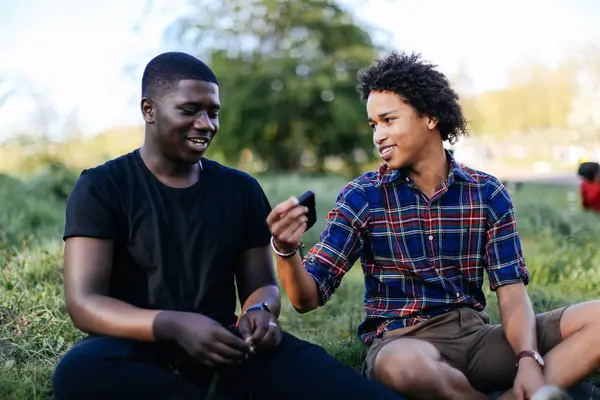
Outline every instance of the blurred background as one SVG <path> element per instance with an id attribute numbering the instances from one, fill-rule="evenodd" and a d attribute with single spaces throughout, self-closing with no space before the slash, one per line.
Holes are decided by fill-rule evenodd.
<path id="1" fill-rule="evenodd" d="M 456 144 L 456 156 L 467 164 L 506 177 L 531 178 L 534 174 L 559 175 L 573 172 L 580 161 L 600 159 L 600 27 L 596 22 L 600 12 L 600 4 L 591 0 L 505 1 L 500 4 L 476 1 L 392 0 L 298 0 L 290 1 L 229 0 L 223 3 L 209 0 L 134 0 L 126 1 L 24 0 L 17 2 L 1 0 L 0 29 L 0 142 L 0 172 L 23 173 L 34 171 L 42 160 L 51 159 L 77 169 L 100 163 L 142 144 L 143 129 L 139 104 L 141 75 L 145 65 L 155 54 L 170 50 L 188 51 L 211 64 L 222 82 L 222 131 L 208 156 L 252 172 L 336 172 L 352 176 L 376 164 L 365 112 L 355 90 L 356 71 L 392 49 L 420 52 L 453 80 L 470 123 L 471 137 Z"/>
<path id="2" fill-rule="evenodd" d="M 355 89 L 357 71 L 391 50 L 416 51 L 439 66 L 459 92 L 472 134 L 451 148 L 459 161 L 503 179 L 513 196 L 527 264 L 533 276 L 530 291 L 536 311 L 598 297 L 600 284 L 600 217 L 581 208 L 577 167 L 583 161 L 600 161 L 600 2 L 589 0 L 506 0 L 501 2 L 422 0 L 126 0 L 81 1 L 71 0 L 0 0 L 0 398 L 45 398 L 55 362 L 79 336 L 66 315 L 62 285 L 62 234 L 65 202 L 80 171 L 138 148 L 143 143 L 143 121 L 139 108 L 142 71 L 149 60 L 163 51 L 186 51 L 209 63 L 221 81 L 221 130 L 206 156 L 256 175 L 273 204 L 309 189 L 316 191 L 319 223 L 304 237 L 307 246 L 314 244 L 338 193 L 349 179 L 378 166 L 364 108 Z M 361 364 L 362 346 L 354 341 L 354 327 L 363 318 L 361 269 L 355 268 L 328 308 L 299 318 L 284 302 L 283 322 L 291 332 L 325 346 L 332 354 L 355 366 Z M 490 296 L 490 315 L 498 321 L 494 295 Z"/>

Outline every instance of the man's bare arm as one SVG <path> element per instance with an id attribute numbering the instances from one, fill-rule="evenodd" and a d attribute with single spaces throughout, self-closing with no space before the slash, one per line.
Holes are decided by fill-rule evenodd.
<path id="1" fill-rule="evenodd" d="M 524 284 L 520 282 L 519 283 L 509 284 L 501 286 L 497 289 L 497 294 L 502 324 L 508 341 L 515 352 L 517 354 L 525 350 L 530 350 L 537 351 L 536 320 L 532 305 Z"/>
<path id="2" fill-rule="evenodd" d="M 291 257 L 285 258 L 277 256 L 277 271 L 283 286 L 286 290 L 290 302 L 299 313 L 306 313 L 316 309 L 319 305 L 319 295 L 316 283 L 312 276 L 304 267 L 301 257 L 297 254 Z"/>
<path id="3" fill-rule="evenodd" d="M 152 341 L 163 338 L 165 328 L 170 322 L 168 312 L 140 309 L 124 302 L 107 296 L 113 260 L 114 246 L 113 241 L 83 237 L 73 237 L 66 240 L 64 258 L 64 273 L 67 309 L 75 326 L 82 331 L 87 333 L 113 336 L 143 341 Z"/>
<path id="4" fill-rule="evenodd" d="M 279 316 L 281 304 L 280 301 L 280 293 L 275 276 L 271 251 L 269 246 L 263 246 L 246 250 L 239 256 L 236 278 L 240 300 L 243 312 L 249 306 L 265 302 L 274 315 Z"/>

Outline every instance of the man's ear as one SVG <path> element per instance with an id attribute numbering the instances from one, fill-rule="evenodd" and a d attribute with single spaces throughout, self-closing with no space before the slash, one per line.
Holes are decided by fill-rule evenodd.
<path id="1" fill-rule="evenodd" d="M 144 119 L 146 123 L 153 124 L 155 119 L 155 115 L 156 109 L 154 105 L 150 100 L 146 98 L 142 98 L 141 103 L 141 109 L 143 116 Z"/>
<path id="2" fill-rule="evenodd" d="M 436 118 L 431 117 L 427 117 L 427 126 L 430 131 L 435 129 L 437 127 L 438 123 L 438 119 Z"/>

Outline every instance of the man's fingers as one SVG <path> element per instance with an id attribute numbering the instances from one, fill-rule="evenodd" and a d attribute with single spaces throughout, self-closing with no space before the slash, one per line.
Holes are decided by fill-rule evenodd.
<path id="1" fill-rule="evenodd" d="M 300 242 L 301 239 L 307 227 L 307 220 L 302 220 L 304 221 L 300 222 L 290 234 L 286 236 L 288 242 Z"/>
<path id="2" fill-rule="evenodd" d="M 239 361 L 239 359 L 235 359 L 222 356 L 222 355 L 215 352 L 209 352 L 206 356 L 206 360 L 216 366 L 219 365 L 232 365 Z"/>
<path id="3" fill-rule="evenodd" d="M 241 318 L 238 325 L 238 329 L 244 340 L 251 336 L 252 334 L 252 328 L 250 325 L 249 319 L 247 318 Z"/>
<path id="4" fill-rule="evenodd" d="M 308 220 L 306 215 L 308 211 L 307 208 L 302 206 L 303 207 L 297 207 L 293 209 L 283 217 L 269 225 L 271 232 L 273 236 L 278 237 L 284 234 L 285 232 L 290 231 L 290 227 L 293 227 L 292 232 L 296 227 L 299 221 Z"/>
<path id="5" fill-rule="evenodd" d="M 525 400 L 523 390 L 519 387 L 518 387 L 514 389 L 514 395 L 517 400 Z"/>
<path id="6" fill-rule="evenodd" d="M 217 342 L 220 342 L 232 348 L 245 353 L 249 351 L 249 345 L 242 339 L 227 330 L 224 327 L 223 330 L 218 333 L 217 338 Z M 243 321 L 244 320 L 240 321 L 240 325 L 243 325 Z"/>
<path id="7" fill-rule="evenodd" d="M 281 329 L 277 323 L 272 320 L 269 324 L 269 328 L 263 337 L 259 345 L 261 347 L 270 347 L 275 346 L 279 344 L 281 340 Z"/>
<path id="8" fill-rule="evenodd" d="M 256 328 L 255 329 L 251 338 L 251 342 L 254 347 L 263 340 L 263 338 L 267 332 L 269 328 L 268 325 L 266 326 L 262 324 L 257 324 Z"/>
<path id="9" fill-rule="evenodd" d="M 237 349 L 230 347 L 226 344 L 217 342 L 213 344 L 211 351 L 214 354 L 220 357 L 230 363 L 236 362 L 245 359 L 247 352 L 241 351 Z M 215 361 L 217 359 L 212 359 Z"/>
<path id="10" fill-rule="evenodd" d="M 273 223 L 277 220 L 283 215 L 298 205 L 298 199 L 295 197 L 290 197 L 289 199 L 279 204 L 274 208 L 272 210 L 269 214 L 267 218 L 267 222 L 269 225 Z"/>

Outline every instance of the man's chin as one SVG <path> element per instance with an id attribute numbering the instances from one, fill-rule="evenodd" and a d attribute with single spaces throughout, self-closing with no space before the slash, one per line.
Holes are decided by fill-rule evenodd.
<path id="1" fill-rule="evenodd" d="M 206 150 L 205 150 L 201 152 L 194 152 L 188 153 L 184 155 L 181 160 L 185 163 L 190 165 L 194 165 L 198 163 L 204 156 L 206 152 Z"/>

